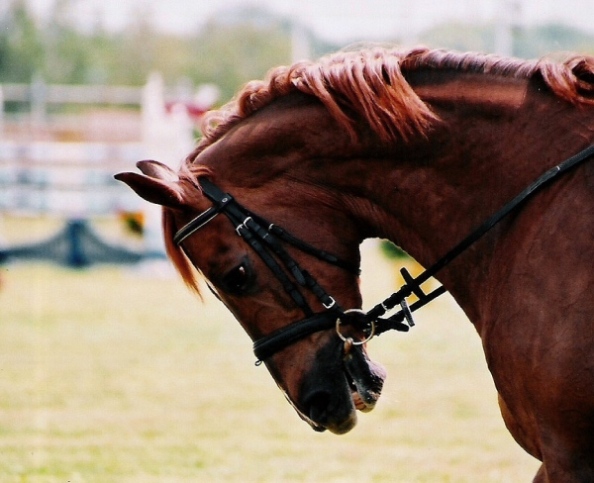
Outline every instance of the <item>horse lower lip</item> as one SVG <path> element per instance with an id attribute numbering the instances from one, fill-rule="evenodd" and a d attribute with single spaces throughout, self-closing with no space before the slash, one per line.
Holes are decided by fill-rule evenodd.
<path id="1" fill-rule="evenodd" d="M 374 408 L 376 403 L 379 398 L 380 394 L 366 390 L 359 389 L 356 383 L 352 380 L 347 373 L 347 377 L 351 390 L 351 395 L 355 408 L 360 411 L 365 412 L 369 412 Z"/>
<path id="2" fill-rule="evenodd" d="M 356 409 L 364 413 L 369 412 L 374 409 L 376 400 L 368 401 L 364 400 L 360 393 L 356 391 L 352 391 L 352 397 L 353 403 Z"/>
<path id="3" fill-rule="evenodd" d="M 345 357 L 344 361 L 345 365 L 345 373 L 352 392 L 353 402 L 356 408 L 364 412 L 367 412 L 372 410 L 380 396 L 384 380 L 386 376 L 385 369 L 380 365 L 372 362 L 362 352 L 357 356 L 352 353 Z"/>

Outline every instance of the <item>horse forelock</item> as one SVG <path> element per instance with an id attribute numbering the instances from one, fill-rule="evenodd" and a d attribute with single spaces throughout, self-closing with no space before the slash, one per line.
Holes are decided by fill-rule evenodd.
<path id="1" fill-rule="evenodd" d="M 166 252 L 185 284 L 191 289 L 200 295 L 199 277 L 199 273 L 185 254 L 183 250 L 174 241 L 174 236 L 179 228 L 175 222 L 174 212 L 168 208 L 163 208 L 162 217 L 162 222 L 165 246 Z M 202 176 L 211 174 L 209 170 L 202 166 L 193 166 L 189 163 L 183 163 L 178 173 L 178 177 L 181 183 L 191 190 L 188 194 L 188 199 L 198 196 L 202 196 L 198 178 Z"/>
<path id="2" fill-rule="evenodd" d="M 166 253 L 180 275 L 185 284 L 192 290 L 200 294 L 198 278 L 198 273 L 181 249 L 173 240 L 177 229 L 174 222 L 173 212 L 169 209 L 163 208 L 162 220 L 164 237 Z"/>

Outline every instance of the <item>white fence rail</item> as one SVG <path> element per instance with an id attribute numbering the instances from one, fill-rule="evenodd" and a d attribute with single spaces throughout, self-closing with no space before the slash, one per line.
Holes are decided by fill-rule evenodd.
<path id="1" fill-rule="evenodd" d="M 133 169 L 136 161 L 150 157 L 174 166 L 192 149 L 194 125 L 185 110 L 170 107 L 175 96 L 171 91 L 167 100 L 163 82 L 159 74 L 152 74 L 144 87 L 112 86 L 48 85 L 37 79 L 30 84 L 0 84 L 0 212 L 6 212 L 55 214 L 67 217 L 87 217 L 124 210 L 148 210 L 129 190 L 113 179 L 113 173 Z M 95 112 L 95 117 L 83 114 L 62 116 L 48 115 L 48 106 L 53 105 L 89 105 Z M 107 106 L 111 109 L 121 106 L 136 106 L 136 115 L 128 109 L 125 117 L 96 114 L 97 106 Z M 4 115 L 4 106 L 8 103 L 24 103 L 28 109 L 26 113 L 13 116 Z M 74 129 L 89 134 L 89 126 L 94 127 L 91 143 L 81 134 L 73 134 Z M 181 107 L 188 103 L 188 93 L 178 89 Z M 69 142 L 52 135 L 61 130 L 61 137 L 70 137 Z M 112 133 L 101 139 L 102 131 Z"/>
<path id="2" fill-rule="evenodd" d="M 123 143 L 115 144 L 93 143 L 35 142 L 26 143 L 3 141 L 0 145 L 0 210 L 16 213 L 53 214 L 70 218 L 83 218 L 113 213 L 123 210 L 138 211 L 142 206 L 130 190 L 126 189 L 113 179 L 113 173 L 132 168 L 137 160 L 145 158 L 147 153 L 143 143 Z"/>
<path id="3" fill-rule="evenodd" d="M 163 82 L 159 74 L 152 74 L 144 87 L 47 85 L 40 80 L 34 81 L 29 85 L 9 84 L 0 85 L 0 213 L 23 214 L 49 214 L 68 219 L 87 219 L 100 215 L 109 215 L 122 211 L 143 211 L 145 216 L 144 244 L 146 253 L 163 253 L 159 208 L 140 199 L 128 188 L 113 179 L 113 174 L 120 171 L 133 170 L 136 161 L 149 158 L 157 159 L 174 167 L 192 150 L 195 124 L 190 117 L 196 106 L 188 102 L 188 92 L 169 93 L 167 100 Z M 75 105 L 89 105 L 96 117 L 77 113 L 57 117 L 49 105 Z M 5 115 L 4 107 L 8 103 L 25 103 L 25 114 L 21 108 L 19 115 Z M 126 116 L 112 117 L 114 107 L 126 106 Z M 97 106 L 109 106 L 108 110 L 97 115 Z M 85 135 L 74 132 L 86 128 Z M 138 106 L 133 110 L 131 119 L 130 106 Z M 112 133 L 102 138 L 104 131 Z"/>
<path id="4" fill-rule="evenodd" d="M 142 87 L 95 85 L 47 85 L 42 82 L 34 82 L 30 84 L 16 84 L 12 83 L 2 84 L 3 97 L 5 101 L 28 103 L 33 102 L 42 102 L 56 104 L 91 104 L 140 105 L 142 96 Z"/>

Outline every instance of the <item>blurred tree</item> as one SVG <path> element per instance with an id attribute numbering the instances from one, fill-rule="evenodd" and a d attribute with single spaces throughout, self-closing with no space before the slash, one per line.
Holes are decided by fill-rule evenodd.
<path id="1" fill-rule="evenodd" d="M 261 78 L 271 67 L 290 62 L 290 22 L 260 9 L 241 9 L 216 15 L 201 29 L 191 36 L 180 36 L 159 32 L 154 25 L 152 13 L 145 9 L 132 12 L 131 20 L 124 30 L 116 32 L 107 31 L 99 21 L 90 31 L 81 30 L 72 16 L 75 0 L 55 0 L 48 17 L 42 22 L 36 20 L 26 0 L 9 0 L 9 5 L 0 10 L 0 82 L 30 82 L 36 73 L 51 83 L 101 83 L 143 85 L 151 71 L 161 71 L 169 85 L 184 77 L 194 83 L 214 83 L 220 86 L 223 100 L 227 99 L 244 83 L 255 78 Z"/>
<path id="2" fill-rule="evenodd" d="M 42 70 L 44 52 L 43 39 L 34 18 L 28 9 L 25 0 L 12 0 L 0 18 L 0 82 L 15 82 L 30 81 L 33 76 Z"/>
<path id="3" fill-rule="evenodd" d="M 208 24 L 194 41 L 191 58 L 186 67 L 188 76 L 200 83 L 216 83 L 220 88 L 224 99 L 230 98 L 241 85 L 250 80 L 262 78 L 269 69 L 275 66 L 290 63 L 290 36 L 279 24 L 259 26 L 250 23 L 222 24 L 214 20 Z"/>
<path id="4" fill-rule="evenodd" d="M 522 29 L 517 32 L 514 50 L 515 55 L 526 58 L 532 58 L 541 57 L 548 54 L 556 52 L 566 52 L 570 51 L 584 53 L 594 53 L 594 36 L 568 26 L 559 24 L 549 24 L 537 27 Z"/>
<path id="5" fill-rule="evenodd" d="M 129 24 L 123 30 L 116 32 L 106 30 L 99 17 L 96 26 L 82 31 L 72 16 L 76 0 L 55 0 L 48 17 L 42 22 L 35 18 L 26 0 L 0 0 L 0 78 L 0 82 L 30 82 L 35 75 L 40 75 L 49 83 L 94 83 L 143 85 L 151 71 L 160 71 L 170 85 L 183 78 L 194 84 L 213 83 L 220 87 L 223 101 L 229 99 L 241 85 L 252 79 L 262 78 L 271 67 L 289 63 L 291 59 L 291 20 L 258 8 L 249 8 L 221 11 L 192 35 L 184 36 L 160 32 L 154 25 L 152 12 L 145 9 L 132 11 Z M 551 51 L 567 51 L 594 52 L 594 36 L 559 24 L 516 30 L 515 54 L 524 57 L 539 57 Z M 492 24 L 476 25 L 449 23 L 434 27 L 424 33 L 419 40 L 429 45 L 460 50 L 493 51 L 494 29 Z M 310 33 L 314 58 L 340 47 L 322 42 Z"/>
<path id="6" fill-rule="evenodd" d="M 392 260 L 397 260 L 397 261 L 409 259 L 409 255 L 405 252 L 399 247 L 393 243 L 387 240 L 381 240 L 380 245 L 380 251 L 387 259 Z"/>
<path id="7" fill-rule="evenodd" d="M 122 84 L 141 85 L 145 83 L 151 71 L 158 70 L 157 45 L 164 36 L 158 32 L 153 22 L 153 14 L 145 8 L 142 12 L 139 8 L 132 12 L 132 17 L 125 30 L 112 36 L 109 43 L 109 50 L 105 53 L 110 57 L 103 59 L 109 62 L 109 83 Z M 169 55 L 170 51 L 163 54 Z"/>
<path id="8" fill-rule="evenodd" d="M 436 47 L 451 49 L 459 51 L 471 51 L 484 52 L 493 51 L 494 45 L 494 28 L 483 25 L 470 25 L 459 22 L 447 22 L 449 23 L 440 24 L 430 29 L 422 34 L 419 40 L 424 44 Z"/>
<path id="9" fill-rule="evenodd" d="M 559 24 L 548 24 L 539 26 L 514 29 L 514 39 L 513 52 L 515 56 L 523 58 L 539 58 L 552 52 L 569 51 L 584 53 L 594 53 L 594 35 L 589 34 L 570 27 Z M 439 25 L 427 31 L 420 37 L 420 41 L 427 45 L 461 51 L 474 51 L 493 52 L 495 44 L 495 28 L 493 24 L 474 25 L 452 22 Z"/>
<path id="10" fill-rule="evenodd" d="M 56 0 L 47 23 L 41 30 L 44 41 L 44 50 L 43 75 L 46 82 L 53 83 L 83 83 L 87 82 L 87 73 L 91 68 L 89 55 L 90 49 L 88 36 L 82 34 L 76 29 L 74 20 L 71 16 L 74 0 Z"/>

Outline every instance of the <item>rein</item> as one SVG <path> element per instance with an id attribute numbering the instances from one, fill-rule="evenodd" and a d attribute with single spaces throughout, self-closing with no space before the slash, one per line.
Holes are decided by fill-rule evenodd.
<path id="1" fill-rule="evenodd" d="M 200 178 L 199 183 L 204 194 L 213 202 L 213 206 L 190 221 L 175 234 L 174 241 L 178 245 L 221 213 L 225 214 L 233 224 L 238 235 L 243 237 L 283 285 L 284 289 L 304 313 L 305 319 L 294 322 L 271 333 L 254 342 L 254 351 L 258 365 L 267 358 L 297 341 L 319 331 L 335 328 L 339 337 L 345 342 L 345 347 L 350 344 L 362 344 L 388 330 L 407 331 L 415 325 L 412 314 L 447 291 L 441 286 L 426 295 L 420 286 L 449 264 L 481 238 L 509 214 L 547 184 L 594 155 L 594 144 L 547 171 L 473 231 L 431 266 L 414 279 L 405 268 L 400 270 L 406 283 L 396 292 L 366 313 L 357 309 L 344 311 L 307 271 L 303 270 L 282 246 L 283 242 L 328 263 L 357 274 L 359 269 L 348 262 L 308 244 L 275 225 L 252 213 L 241 205 L 228 193 L 224 193 L 206 178 Z M 340 326 L 345 324 L 352 325 L 364 331 L 366 339 L 355 343 L 351 338 L 345 338 L 340 331 Z M 305 288 L 314 294 L 324 307 L 326 311 L 314 313 L 301 293 L 299 287 Z M 380 318 L 398 305 L 401 309 L 389 318 Z M 409 306 L 407 298 L 414 294 L 419 300 Z"/>

